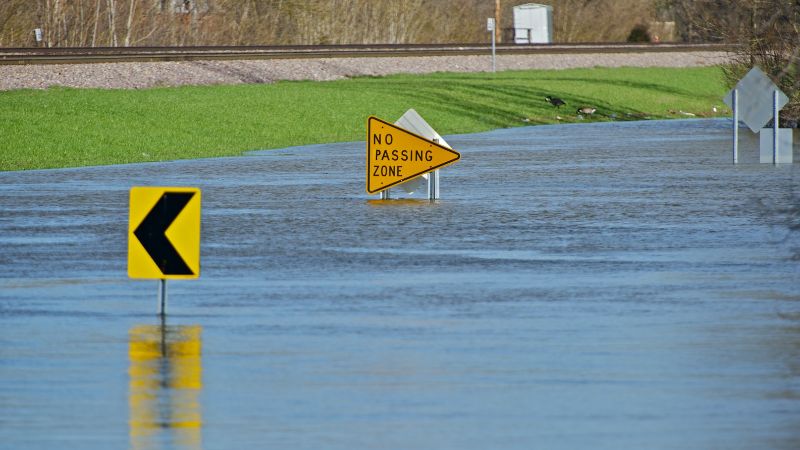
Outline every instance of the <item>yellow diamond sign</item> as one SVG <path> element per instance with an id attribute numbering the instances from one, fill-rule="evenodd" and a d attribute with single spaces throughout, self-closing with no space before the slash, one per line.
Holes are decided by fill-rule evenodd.
<path id="1" fill-rule="evenodd" d="M 373 117 L 369 117 L 367 127 L 367 161 L 366 191 L 372 195 L 388 188 L 455 162 L 461 158 L 459 153 L 383 120 Z"/>
<path id="2" fill-rule="evenodd" d="M 183 187 L 133 187 L 130 192 L 129 229 L 128 238 L 128 273 L 130 278 L 175 279 L 199 278 L 200 270 L 200 225 L 201 195 L 199 189 Z"/>

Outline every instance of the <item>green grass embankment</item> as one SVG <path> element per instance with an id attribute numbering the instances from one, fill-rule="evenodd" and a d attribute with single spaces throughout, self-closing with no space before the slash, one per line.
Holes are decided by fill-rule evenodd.
<path id="1" fill-rule="evenodd" d="M 360 78 L 329 82 L 283 82 L 265 85 L 200 86 L 138 90 L 54 89 L 0 92 L 0 170 L 51 168 L 238 155 L 250 150 L 276 148 L 305 144 L 364 140 L 367 117 L 371 114 L 393 122 L 409 108 L 414 108 L 443 135 L 536 124 L 577 122 L 576 108 L 591 105 L 599 111 L 582 121 L 685 118 L 681 111 L 703 117 L 730 114 L 720 99 L 726 90 L 720 68 L 596 68 L 552 71 L 511 71 L 499 73 L 444 73 Z M 567 105 L 558 110 L 544 101 L 547 94 L 565 99 Z"/>

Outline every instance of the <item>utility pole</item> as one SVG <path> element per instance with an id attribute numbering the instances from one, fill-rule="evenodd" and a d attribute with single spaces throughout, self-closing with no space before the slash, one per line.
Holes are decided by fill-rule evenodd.
<path id="1" fill-rule="evenodd" d="M 501 24 L 500 20 L 501 16 L 501 0 L 495 0 L 495 30 L 494 28 L 495 38 L 496 42 L 498 43 L 502 42 L 501 37 L 502 36 L 501 29 Z"/>

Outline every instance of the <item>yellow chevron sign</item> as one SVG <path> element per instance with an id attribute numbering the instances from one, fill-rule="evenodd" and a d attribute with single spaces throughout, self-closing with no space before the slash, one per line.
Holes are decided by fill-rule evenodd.
<path id="1" fill-rule="evenodd" d="M 461 158 L 459 153 L 390 123 L 374 117 L 369 117 L 367 126 L 366 191 L 372 195 L 388 188 L 455 162 Z"/>
<path id="2" fill-rule="evenodd" d="M 130 278 L 173 279 L 185 279 L 198 278 L 200 271 L 200 228 L 201 194 L 199 189 L 183 187 L 133 187 L 130 192 L 129 230 L 128 237 L 128 273 Z"/>

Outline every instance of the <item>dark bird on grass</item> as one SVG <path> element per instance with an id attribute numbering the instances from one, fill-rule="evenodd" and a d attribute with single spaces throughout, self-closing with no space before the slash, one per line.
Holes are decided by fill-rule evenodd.
<path id="1" fill-rule="evenodd" d="M 554 106 L 558 108 L 563 105 L 566 105 L 566 102 L 561 99 L 557 97 L 545 96 L 545 100 Z"/>
<path id="2" fill-rule="evenodd" d="M 590 115 L 596 112 L 596 108 L 588 107 L 583 107 L 576 110 L 577 114 Z"/>

